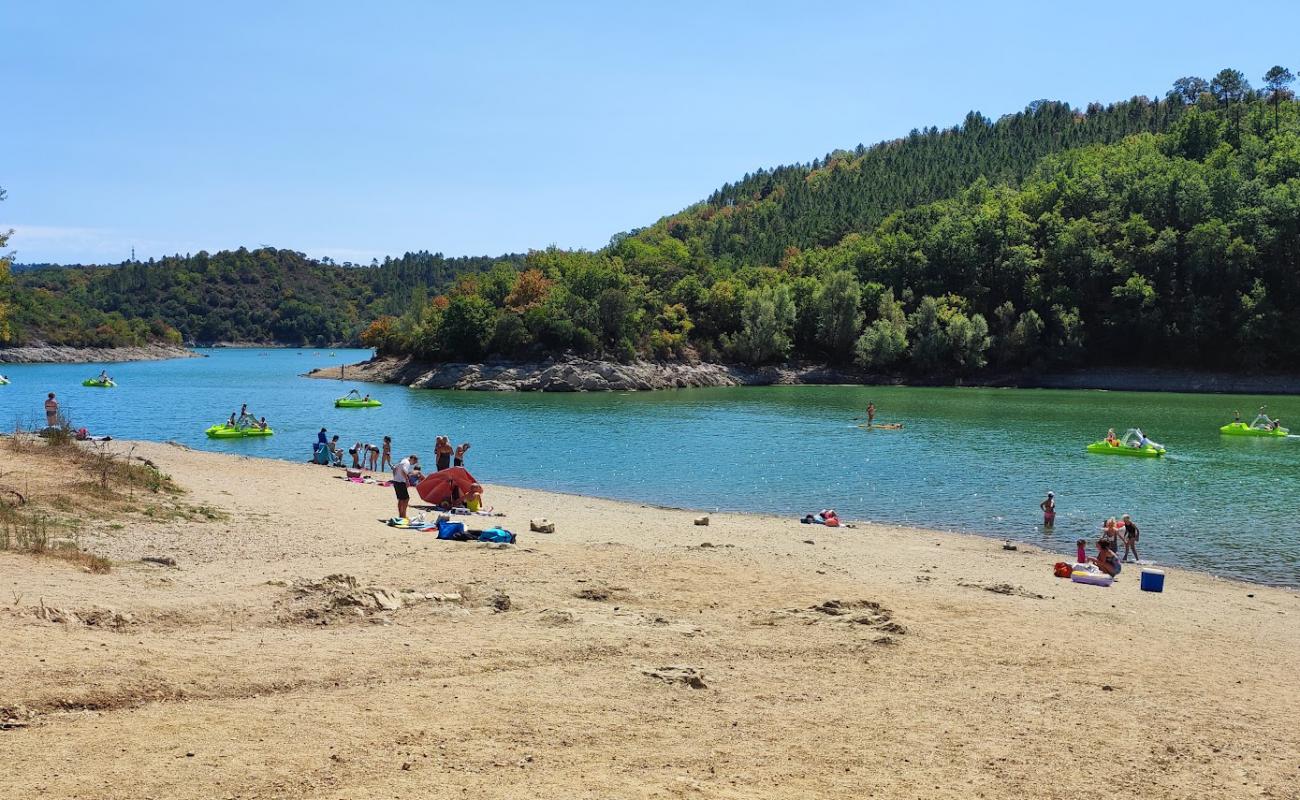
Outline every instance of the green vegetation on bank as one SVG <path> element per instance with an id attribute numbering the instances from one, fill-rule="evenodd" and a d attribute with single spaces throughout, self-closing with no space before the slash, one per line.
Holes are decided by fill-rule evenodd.
<path id="1" fill-rule="evenodd" d="M 13 287 L 2 332 L 10 343 L 34 340 L 81 345 L 166 340 L 332 344 L 358 340 L 385 353 L 435 360 L 531 359 L 564 352 L 604 358 L 704 359 L 760 364 L 797 360 L 852 365 L 874 372 L 952 379 L 990 367 L 1007 371 L 1087 364 L 1262 369 L 1300 357 L 1300 319 L 1286 312 L 1300 302 L 1300 106 L 1292 99 L 1290 70 L 1274 67 L 1256 92 L 1241 73 L 1225 69 L 1211 80 L 1184 77 L 1159 101 L 1142 97 L 1081 110 L 1046 100 L 995 121 L 972 112 L 957 128 L 917 130 L 902 139 L 827 155 L 808 164 L 761 170 L 646 228 L 614 236 L 602 251 L 539 250 L 522 257 L 448 259 L 422 251 L 366 267 L 336 266 L 281 249 L 240 250 L 102 267 L 37 269 L 0 277 Z"/>
<path id="2" fill-rule="evenodd" d="M 114 266 L 44 268 L 21 272 L 11 278 L 15 284 L 10 344 L 34 341 L 73 346 L 127 346 L 156 341 L 233 342 L 330 345 L 353 343 L 368 322 L 384 314 L 399 314 L 450 286 L 455 277 L 486 269 L 501 259 L 473 257 L 449 258 L 421 251 L 367 266 L 341 266 L 311 259 L 298 252 L 268 248 L 166 257 L 158 261 L 128 262 Z M 505 256 L 504 263 L 513 263 L 519 257 Z"/>
<path id="3" fill-rule="evenodd" d="M 398 315 L 380 317 L 362 336 L 367 346 L 431 359 L 526 358 L 565 351 L 607 357 L 705 358 L 756 364 L 799 359 L 858 365 L 867 370 L 952 377 L 990 366 L 1005 370 L 1092 363 L 1244 369 L 1292 362 L 1300 352 L 1300 320 L 1283 312 L 1300 301 L 1300 110 L 1289 93 L 1290 72 L 1276 67 L 1259 94 L 1236 71 L 1224 70 L 1211 81 L 1185 77 L 1159 102 L 1141 98 L 1081 112 L 1043 102 L 995 123 L 972 113 L 960 128 L 915 133 L 906 139 L 748 177 L 683 212 L 613 240 L 602 252 L 546 250 L 529 254 L 522 272 L 502 268 L 463 278 L 446 294 Z"/>

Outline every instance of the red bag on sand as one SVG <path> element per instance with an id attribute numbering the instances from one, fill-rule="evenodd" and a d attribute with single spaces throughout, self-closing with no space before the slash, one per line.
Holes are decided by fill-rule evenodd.
<path id="1" fill-rule="evenodd" d="M 1064 562 L 1057 562 L 1054 566 L 1054 576 L 1060 578 L 1070 578 L 1072 571 L 1072 566 Z"/>

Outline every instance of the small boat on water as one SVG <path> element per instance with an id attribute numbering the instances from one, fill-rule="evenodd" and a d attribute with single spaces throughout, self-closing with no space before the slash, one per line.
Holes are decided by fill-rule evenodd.
<path id="1" fill-rule="evenodd" d="M 1152 441 L 1144 435 L 1140 429 L 1133 428 L 1127 431 L 1124 436 L 1113 441 L 1107 439 L 1089 444 L 1086 448 L 1087 452 L 1095 454 L 1150 458 L 1160 457 L 1166 454 L 1166 448 L 1162 445 Z"/>
<path id="2" fill-rule="evenodd" d="M 1265 408 L 1261 407 L 1260 412 L 1254 420 L 1248 424 L 1241 421 L 1239 417 L 1233 422 L 1220 427 L 1220 433 L 1224 435 L 1261 437 L 1284 437 L 1289 435 L 1289 429 L 1280 426 L 1280 420 L 1271 419 L 1265 412 Z"/>
<path id="3" fill-rule="evenodd" d="M 334 404 L 336 408 L 365 408 L 378 407 L 382 406 L 382 402 L 376 399 L 370 398 L 368 394 L 363 397 L 359 391 L 354 389 L 347 395 L 341 398 L 336 399 Z"/>
<path id="4" fill-rule="evenodd" d="M 117 384 L 110 378 L 97 377 L 84 380 L 81 384 L 86 387 L 103 388 L 114 388 Z"/>
<path id="5" fill-rule="evenodd" d="M 204 431 L 208 438 L 237 438 L 270 436 L 274 434 L 274 430 L 269 427 L 263 428 L 259 426 L 232 426 L 228 422 L 211 426 Z"/>

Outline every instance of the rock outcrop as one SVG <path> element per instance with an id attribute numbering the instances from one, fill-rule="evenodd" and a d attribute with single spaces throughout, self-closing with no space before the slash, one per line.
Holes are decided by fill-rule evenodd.
<path id="1" fill-rule="evenodd" d="M 838 383 L 857 382 L 860 377 L 823 366 L 750 368 L 709 363 L 661 362 L 639 361 L 622 363 L 572 358 L 534 362 L 431 363 L 401 358 L 378 358 L 357 364 L 323 368 L 309 373 L 309 377 L 402 384 L 414 388 L 452 389 L 478 391 L 536 391 L 559 392 L 592 391 L 634 391 L 680 388 L 817 383 Z"/>

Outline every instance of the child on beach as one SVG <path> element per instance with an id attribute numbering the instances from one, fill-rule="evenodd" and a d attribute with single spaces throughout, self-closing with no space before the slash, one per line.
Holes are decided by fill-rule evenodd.
<path id="1" fill-rule="evenodd" d="M 1081 538 L 1076 540 L 1076 564 L 1087 564 L 1086 547 L 1086 540 Z"/>
<path id="2" fill-rule="evenodd" d="M 393 465 L 391 453 L 391 436 L 384 436 L 382 447 L 382 461 L 380 467 L 381 470 L 392 469 Z"/>
<path id="3" fill-rule="evenodd" d="M 1046 494 L 1046 499 L 1039 505 L 1043 512 L 1043 528 L 1048 529 L 1054 527 L 1054 520 L 1056 515 L 1055 510 L 1054 492 L 1050 491 Z"/>
<path id="4" fill-rule="evenodd" d="M 464 456 L 470 447 L 470 443 L 466 442 L 456 447 L 454 454 L 453 466 L 462 467 L 464 466 Z"/>
<path id="5" fill-rule="evenodd" d="M 1115 518 L 1108 518 L 1103 525 L 1101 539 L 1107 543 L 1112 552 L 1118 549 L 1119 536 L 1118 531 L 1118 524 Z"/>

